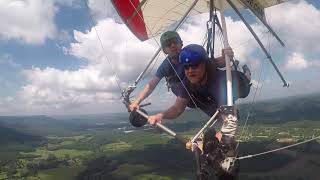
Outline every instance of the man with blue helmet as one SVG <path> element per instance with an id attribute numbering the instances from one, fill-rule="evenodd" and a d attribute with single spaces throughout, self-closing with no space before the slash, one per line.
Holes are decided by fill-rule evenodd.
<path id="1" fill-rule="evenodd" d="M 196 99 L 197 95 L 199 98 L 204 97 L 208 99 L 207 97 L 209 97 L 214 100 L 215 100 L 215 104 L 219 107 L 227 104 L 226 85 L 226 72 L 223 70 L 219 70 L 215 64 L 210 61 L 206 52 L 204 48 L 199 45 L 193 44 L 184 48 L 180 54 L 180 64 L 183 65 L 186 77 L 184 82 L 188 90 Z M 238 71 L 232 71 L 233 83 L 233 101 L 235 101 L 239 98 L 245 98 L 248 94 L 250 90 L 249 86 L 251 77 L 244 74 Z M 208 109 L 203 108 L 199 107 L 202 109 L 211 117 L 215 111 Z"/>
<path id="2" fill-rule="evenodd" d="M 218 107 L 226 104 L 227 99 L 226 94 L 226 82 L 225 71 L 219 70 L 217 64 L 210 60 L 205 50 L 202 46 L 194 44 L 184 47 L 180 54 L 180 64 L 184 69 L 185 76 L 183 82 L 189 92 L 185 91 L 183 87 L 178 88 L 180 91 L 178 96 L 174 105 L 170 107 L 167 111 L 149 117 L 149 122 L 152 124 L 159 122 L 163 119 L 173 119 L 179 116 L 185 109 L 188 104 L 192 104 L 188 92 L 199 108 L 204 111 L 207 115 L 212 116 Z M 249 84 L 250 80 L 242 73 L 233 70 L 232 75 L 236 81 L 233 82 L 234 96 L 234 101 L 239 98 L 243 98 L 247 96 L 250 89 Z M 232 55 L 232 50 L 228 49 L 224 53 Z"/>
<path id="3" fill-rule="evenodd" d="M 152 93 L 155 88 L 162 78 L 166 78 L 168 86 L 174 94 L 178 97 L 184 97 L 183 88 L 180 84 L 180 79 L 183 80 L 185 76 L 183 66 L 179 62 L 179 55 L 183 45 L 181 38 L 177 32 L 173 31 L 168 31 L 163 33 L 160 39 L 161 46 L 164 53 L 168 55 L 166 59 L 165 59 L 157 70 L 155 75 L 144 88 L 142 91 L 132 103 L 129 107 L 129 112 L 139 108 L 139 104 Z M 218 57 L 215 62 L 221 67 L 224 67 L 224 57 Z"/>

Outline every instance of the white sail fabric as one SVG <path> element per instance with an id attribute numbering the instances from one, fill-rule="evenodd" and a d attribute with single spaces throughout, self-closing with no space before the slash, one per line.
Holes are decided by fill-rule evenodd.
<path id="1" fill-rule="evenodd" d="M 115 7 L 122 18 L 129 27 L 138 38 L 142 40 L 145 40 L 158 35 L 167 30 L 169 26 L 178 21 L 182 18 L 185 13 L 189 8 L 194 1 L 195 0 L 141 0 L 138 2 L 133 0 L 113 0 L 114 6 L 119 1 L 123 4 L 125 1 L 133 8 L 131 16 L 124 17 L 121 15 L 121 11 L 128 11 L 128 7 L 122 8 L 123 5 L 119 5 Z M 231 0 L 239 9 L 248 8 L 256 12 L 256 14 L 263 16 L 263 10 L 268 7 L 273 6 L 284 2 L 288 0 Z M 209 0 L 200 0 L 193 9 L 190 14 L 190 16 L 197 14 L 204 13 L 209 11 Z M 136 33 L 131 21 L 135 18 L 139 18 L 143 22 L 145 31 L 145 34 L 142 38 L 141 33 Z M 227 1 L 223 0 L 222 7 L 220 5 L 219 1 L 215 0 L 214 2 L 217 9 L 231 9 Z"/>

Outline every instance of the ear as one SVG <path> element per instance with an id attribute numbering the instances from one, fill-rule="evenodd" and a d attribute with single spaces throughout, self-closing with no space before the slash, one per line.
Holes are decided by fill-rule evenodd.
<path id="1" fill-rule="evenodd" d="M 181 48 L 183 47 L 183 41 L 180 42 Z"/>

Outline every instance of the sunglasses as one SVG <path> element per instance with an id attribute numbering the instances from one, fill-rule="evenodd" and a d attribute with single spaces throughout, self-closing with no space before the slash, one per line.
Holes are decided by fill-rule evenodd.
<path id="1" fill-rule="evenodd" d="M 184 68 L 184 70 L 189 70 L 191 68 L 193 70 L 195 70 L 199 67 L 201 63 L 197 63 L 199 64 L 188 64 L 183 66 Z"/>
<path id="2" fill-rule="evenodd" d="M 170 39 L 164 42 L 163 45 L 165 47 L 170 47 L 173 42 L 175 45 L 182 43 L 180 42 L 182 41 L 176 38 L 172 38 L 174 39 Z"/>

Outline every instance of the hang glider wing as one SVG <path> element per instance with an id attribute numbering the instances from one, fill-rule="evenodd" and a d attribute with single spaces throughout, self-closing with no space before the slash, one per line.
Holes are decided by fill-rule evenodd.
<path id="1" fill-rule="evenodd" d="M 195 0 L 164 0 L 166 1 L 158 0 L 111 0 L 115 8 L 120 16 L 124 22 L 135 35 L 139 39 L 143 41 L 160 34 L 164 31 L 168 29 L 169 26 L 180 20 L 191 5 Z M 264 18 L 264 8 L 276 5 L 284 2 L 289 0 L 233 0 L 233 2 L 239 9 L 248 8 L 261 18 Z M 200 0 L 190 13 L 190 16 L 207 12 L 209 11 L 209 0 Z M 219 9 L 228 9 L 230 8 L 227 2 L 224 0 L 221 8 L 216 0 L 215 6 Z"/>

